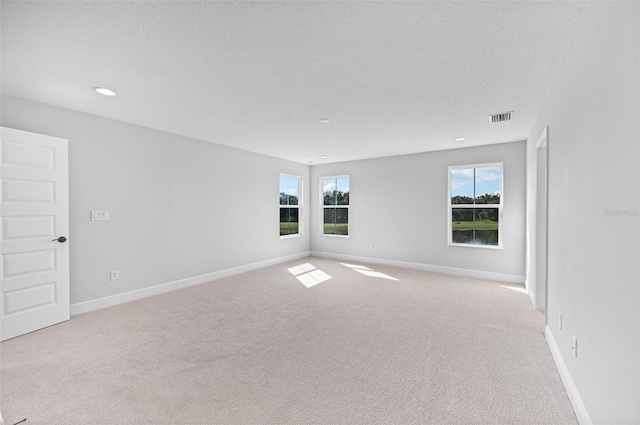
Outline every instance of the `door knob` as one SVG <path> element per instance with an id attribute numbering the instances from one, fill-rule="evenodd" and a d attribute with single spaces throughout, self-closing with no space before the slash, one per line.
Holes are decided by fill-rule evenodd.
<path id="1" fill-rule="evenodd" d="M 57 241 L 61 243 L 63 243 L 67 241 L 67 238 L 63 236 L 60 237 L 56 239 L 51 240 L 53 241 Z"/>

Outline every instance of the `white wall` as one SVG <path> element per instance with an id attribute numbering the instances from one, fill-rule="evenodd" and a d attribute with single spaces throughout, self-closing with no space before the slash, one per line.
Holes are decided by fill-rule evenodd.
<path id="1" fill-rule="evenodd" d="M 309 166 L 299 164 L 107 119 L 2 95 L 1 122 L 3 126 L 69 139 L 70 171 L 70 216 L 71 300 L 73 304 L 249 264 L 301 253 L 309 250 L 309 236 L 279 240 L 279 172 L 303 176 L 306 196 L 303 202 L 308 205 Z M 91 223 L 89 210 L 110 210 L 110 221 Z M 120 281 L 109 281 L 110 269 L 120 269 Z M 304 227 L 308 228 L 309 213 L 303 216 Z"/>
<path id="2" fill-rule="evenodd" d="M 308 166 L 90 115 L 3 95 L 1 99 L 1 125 L 69 139 L 70 163 L 70 207 L 71 303 L 76 304 L 267 260 L 313 251 L 326 252 L 436 266 L 442 271 L 487 272 L 485 276 L 520 282 L 524 274 L 524 146 L 522 142 L 318 166 L 312 167 L 312 177 Z M 504 250 L 446 246 L 447 166 L 498 161 L 505 162 Z M 348 240 L 319 236 L 318 215 L 318 176 L 347 172 L 352 177 L 351 236 Z M 278 232 L 278 176 L 280 172 L 302 176 L 304 188 L 303 224 L 305 233 L 299 238 L 280 240 Z M 110 222 L 90 222 L 90 210 L 110 210 Z M 111 269 L 120 269 L 120 280 L 111 282 L 108 274 Z M 400 207 L 403 211 L 403 220 L 389 220 Z"/>
<path id="3" fill-rule="evenodd" d="M 574 399 L 585 406 L 578 414 L 586 423 L 589 419 L 597 424 L 640 424 L 640 265 L 640 104 L 640 2 L 595 2 L 590 4 L 583 23 L 559 72 L 527 142 L 528 171 L 528 233 L 535 235 L 535 142 L 545 126 L 549 125 L 548 332 L 557 345 L 559 365 L 564 365 L 574 386 Z M 578 338 L 578 357 L 574 359 L 571 344 L 573 334 Z M 559 330 L 558 313 L 563 313 L 563 329 Z"/>
<path id="4" fill-rule="evenodd" d="M 481 147 L 465 148 L 394 157 L 313 166 L 311 172 L 311 225 L 311 251 L 397 261 L 432 266 L 436 270 L 455 272 L 465 270 L 488 272 L 485 276 L 523 282 L 525 250 L 525 142 L 516 142 Z M 504 190 L 503 249 L 472 248 L 447 245 L 447 228 L 448 166 L 504 161 Z M 350 237 L 346 239 L 320 235 L 319 220 L 319 180 L 322 176 L 350 174 Z M 369 249 L 370 244 L 374 244 L 374 250 Z"/>

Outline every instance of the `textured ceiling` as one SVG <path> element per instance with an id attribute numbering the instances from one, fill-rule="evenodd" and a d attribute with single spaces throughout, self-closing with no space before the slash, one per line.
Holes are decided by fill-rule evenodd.
<path id="1" fill-rule="evenodd" d="M 456 1 L 434 2 L 148 2 L 18 2 L 2 1 L 1 88 L 3 93 L 303 163 L 323 163 L 522 140 L 526 138 L 587 5 L 582 2 L 464 2 Z M 490 125 L 488 114 L 515 110 L 514 121 Z M 101 97 L 91 89 L 96 86 L 112 88 L 120 94 L 114 98 Z M 466 142 L 453 142 L 459 136 L 468 137 Z"/>

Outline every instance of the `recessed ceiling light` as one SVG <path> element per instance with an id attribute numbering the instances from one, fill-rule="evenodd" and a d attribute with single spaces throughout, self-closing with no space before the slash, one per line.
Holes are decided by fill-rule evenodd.
<path id="1" fill-rule="evenodd" d="M 319 157 L 322 159 L 327 159 L 328 157 L 329 156 L 323 155 Z"/>
<path id="2" fill-rule="evenodd" d="M 107 96 L 115 96 L 118 94 L 114 91 L 106 88 L 97 87 L 94 87 L 94 90 L 98 93 Z"/>
<path id="3" fill-rule="evenodd" d="M 454 141 L 459 142 L 465 141 L 466 139 L 466 137 L 457 137 L 459 138 L 455 138 Z"/>
<path id="4" fill-rule="evenodd" d="M 320 121 L 322 123 L 328 123 L 329 121 L 329 119 L 327 118 L 321 118 Z"/>

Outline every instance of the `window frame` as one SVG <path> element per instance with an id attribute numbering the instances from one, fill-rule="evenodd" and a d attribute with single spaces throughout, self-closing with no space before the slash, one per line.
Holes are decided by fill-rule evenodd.
<path id="1" fill-rule="evenodd" d="M 291 178 L 297 179 L 298 183 L 298 205 L 283 205 L 279 203 L 279 207 L 278 211 L 279 219 L 278 224 L 280 227 L 280 216 L 282 208 L 294 208 L 298 209 L 298 233 L 285 235 L 279 235 L 279 239 L 288 239 L 300 237 L 302 236 L 303 232 L 302 216 L 303 212 L 303 182 L 302 178 L 303 177 L 285 173 L 280 173 L 278 183 L 279 181 L 279 196 L 280 194 L 280 180 L 282 177 Z M 280 233 L 280 230 L 277 232 Z"/>
<path id="2" fill-rule="evenodd" d="M 504 198 L 504 162 L 494 162 L 490 163 L 482 163 L 448 166 L 447 204 L 447 244 L 450 246 L 488 249 L 503 249 L 503 220 Z M 476 197 L 474 192 L 474 204 L 451 204 L 452 195 L 451 178 L 453 170 L 466 169 L 489 168 L 487 167 L 500 167 L 500 204 L 475 204 Z M 461 243 L 453 242 L 452 223 L 452 208 L 472 209 L 489 208 L 498 210 L 498 245 L 488 245 L 469 243 Z M 474 181 L 476 179 L 474 170 Z"/>
<path id="3" fill-rule="evenodd" d="M 343 238 L 349 238 L 351 233 L 350 228 L 351 214 L 350 210 L 351 196 L 351 182 L 350 175 L 346 174 L 344 175 L 337 175 L 323 176 L 319 178 L 319 201 L 320 207 L 319 230 L 321 236 Z M 349 180 L 349 205 L 324 205 L 324 192 L 323 181 L 329 179 L 345 179 L 345 178 Z M 346 208 L 348 213 L 348 219 L 347 223 L 348 227 L 348 235 L 328 234 L 324 234 L 324 210 L 331 207 L 335 208 L 337 207 L 342 208 Z"/>

